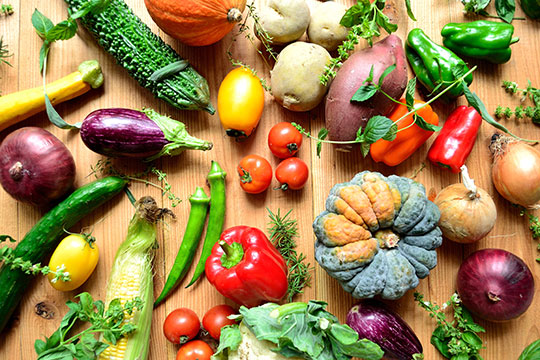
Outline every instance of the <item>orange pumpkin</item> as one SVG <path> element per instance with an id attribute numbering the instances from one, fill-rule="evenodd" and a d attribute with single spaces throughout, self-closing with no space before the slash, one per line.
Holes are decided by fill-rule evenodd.
<path id="1" fill-rule="evenodd" d="M 158 26 L 168 34 L 186 44 L 193 46 L 203 46 L 212 44 L 222 39 L 227 33 L 231 31 L 235 24 L 242 20 L 242 14 L 246 5 L 246 0 L 145 0 L 145 4 L 151 16 Z"/>

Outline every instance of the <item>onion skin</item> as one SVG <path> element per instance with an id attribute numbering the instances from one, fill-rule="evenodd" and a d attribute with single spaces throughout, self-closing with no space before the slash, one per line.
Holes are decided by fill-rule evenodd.
<path id="1" fill-rule="evenodd" d="M 491 197 L 485 190 L 478 188 L 476 196 L 461 183 L 457 183 L 449 186 L 441 190 L 433 202 L 439 207 L 441 214 L 439 225 L 445 238 L 460 243 L 472 243 L 477 241 L 486 236 L 493 228 L 495 224 L 497 216 L 496 206 Z"/>
<path id="2" fill-rule="evenodd" d="M 378 344 L 384 352 L 384 358 L 388 360 L 410 360 L 414 354 L 421 354 L 423 350 L 421 343 L 411 328 L 399 315 L 388 308 L 382 303 L 372 300 L 366 300 L 354 306 L 348 311 L 346 323 L 359 334 L 359 338 L 366 338 Z"/>
<path id="3" fill-rule="evenodd" d="M 507 251 L 500 249 L 485 249 L 474 252 L 461 264 L 457 277 L 457 290 L 463 304 L 468 309 L 474 314 L 486 320 L 493 321 L 505 321 L 516 318 L 525 312 L 533 301 L 535 287 L 532 273 L 525 263 L 518 257 Z"/>
<path id="4" fill-rule="evenodd" d="M 494 160 L 492 170 L 492 180 L 499 194 L 512 203 L 520 205 L 527 208 L 537 208 L 537 205 L 540 200 L 540 151 L 531 146 L 513 139 L 496 134 L 492 138 L 492 142 L 490 148 L 494 156 Z"/>
<path id="5" fill-rule="evenodd" d="M 75 162 L 70 152 L 64 144 L 50 132 L 38 127 L 24 127 L 8 135 L 0 145 L 0 181 L 5 191 L 17 200 L 39 206 L 45 205 L 65 195 L 73 186 L 75 175 Z"/>

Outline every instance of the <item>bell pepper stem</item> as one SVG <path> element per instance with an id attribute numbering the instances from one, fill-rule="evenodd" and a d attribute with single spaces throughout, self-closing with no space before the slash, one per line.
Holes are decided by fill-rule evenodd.
<path id="1" fill-rule="evenodd" d="M 223 240 L 219 240 L 219 245 L 224 253 L 221 258 L 221 262 L 223 267 L 229 269 L 235 266 L 242 260 L 244 253 L 243 247 L 240 243 L 234 242 L 231 244 L 229 244 Z"/>
<path id="2" fill-rule="evenodd" d="M 510 45 L 515 43 L 519 42 L 520 38 L 519 37 L 515 37 L 511 39 L 510 44 Z"/>

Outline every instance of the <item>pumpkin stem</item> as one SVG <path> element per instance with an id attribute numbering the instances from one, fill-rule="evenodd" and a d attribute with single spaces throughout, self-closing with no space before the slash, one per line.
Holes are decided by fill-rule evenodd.
<path id="1" fill-rule="evenodd" d="M 475 184 L 473 179 L 469 176 L 468 169 L 465 164 L 460 168 L 462 175 L 462 180 L 464 185 L 470 193 L 468 194 L 471 200 L 473 200 L 480 197 L 478 193 L 477 188 Z"/>
<path id="2" fill-rule="evenodd" d="M 227 20 L 232 23 L 233 22 L 238 22 L 242 21 L 242 13 L 239 9 L 235 8 L 232 8 L 228 11 L 227 16 Z"/>

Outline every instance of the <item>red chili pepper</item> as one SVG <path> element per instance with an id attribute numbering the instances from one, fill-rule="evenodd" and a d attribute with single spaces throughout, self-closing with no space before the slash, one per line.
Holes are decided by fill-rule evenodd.
<path id="1" fill-rule="evenodd" d="M 245 226 L 236 226 L 226 230 L 221 234 L 220 241 L 213 246 L 211 254 L 205 263 L 205 271 L 207 278 L 221 294 L 239 304 L 249 307 L 257 306 L 264 302 L 277 302 L 286 294 L 288 286 L 287 275 L 287 266 L 282 256 L 267 238 L 263 232 L 256 228 Z"/>
<path id="2" fill-rule="evenodd" d="M 482 121 L 482 117 L 473 107 L 459 106 L 450 115 L 445 122 L 443 127 L 440 133 L 432 145 L 428 153 L 428 157 L 431 162 L 441 167 L 450 169 L 453 173 L 459 173 L 461 166 L 463 166 L 473 147 L 476 140 L 477 134 Z"/>

